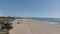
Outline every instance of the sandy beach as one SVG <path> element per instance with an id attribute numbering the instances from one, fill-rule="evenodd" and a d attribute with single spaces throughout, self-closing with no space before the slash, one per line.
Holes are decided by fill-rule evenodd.
<path id="1" fill-rule="evenodd" d="M 12 23 L 13 29 L 10 30 L 10 34 L 60 34 L 60 26 L 58 26 L 46 23 L 43 23 L 39 21 L 31 19 L 16 19 L 12 22 L 13 24 Z M 19 21 L 19 25 L 18 23 Z"/>

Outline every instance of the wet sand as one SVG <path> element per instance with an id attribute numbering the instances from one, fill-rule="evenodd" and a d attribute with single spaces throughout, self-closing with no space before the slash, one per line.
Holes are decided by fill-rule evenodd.
<path id="1" fill-rule="evenodd" d="M 60 34 L 60 26 L 58 26 L 46 23 L 43 23 L 39 21 L 31 19 L 15 19 L 13 22 L 13 26 L 12 24 L 13 28 L 13 29 L 10 30 L 10 34 Z M 20 22 L 20 24 L 16 23 L 19 22 Z"/>

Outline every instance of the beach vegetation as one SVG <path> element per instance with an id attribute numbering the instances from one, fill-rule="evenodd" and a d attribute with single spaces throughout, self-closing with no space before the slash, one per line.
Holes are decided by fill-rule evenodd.
<path id="1" fill-rule="evenodd" d="M 10 16 L 8 17 L 0 17 L 0 32 L 4 32 L 3 33 L 5 32 L 5 34 L 9 34 L 9 30 L 13 28 L 12 25 L 13 24 L 8 22 L 12 21 L 11 17 Z"/>

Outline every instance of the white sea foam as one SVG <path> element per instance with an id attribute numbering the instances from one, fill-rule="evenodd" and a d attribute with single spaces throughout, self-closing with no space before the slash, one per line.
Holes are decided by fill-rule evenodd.
<path id="1" fill-rule="evenodd" d="M 54 24 L 54 25 L 58 25 L 60 23 L 55 22 L 51 22 L 45 21 L 45 23 Z"/>
<path id="2" fill-rule="evenodd" d="M 41 21 L 39 22 L 51 24 L 58 26 L 60 26 L 60 24 L 56 22 L 52 22 L 46 21 Z M 38 19 L 38 21 L 39 21 L 39 20 Z"/>
<path id="3" fill-rule="evenodd" d="M 57 25 L 58 23 L 53 22 L 55 23 L 51 22 L 48 24 L 53 24 Z"/>
<path id="4" fill-rule="evenodd" d="M 52 25 L 60 26 L 60 24 L 56 22 L 50 22 L 46 21 L 45 23 L 54 24 Z"/>

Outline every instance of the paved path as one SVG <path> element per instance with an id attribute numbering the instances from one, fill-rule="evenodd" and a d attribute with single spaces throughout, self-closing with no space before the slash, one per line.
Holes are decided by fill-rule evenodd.
<path id="1" fill-rule="evenodd" d="M 18 19 L 20 20 L 17 19 L 13 21 L 13 26 L 12 24 L 13 28 L 10 32 L 10 34 L 60 34 L 60 26 L 53 25 L 45 23 L 40 22 L 32 19 Z M 17 24 L 17 22 L 20 22 L 20 24 Z M 22 21 L 22 22 L 21 23 L 21 21 Z"/>

